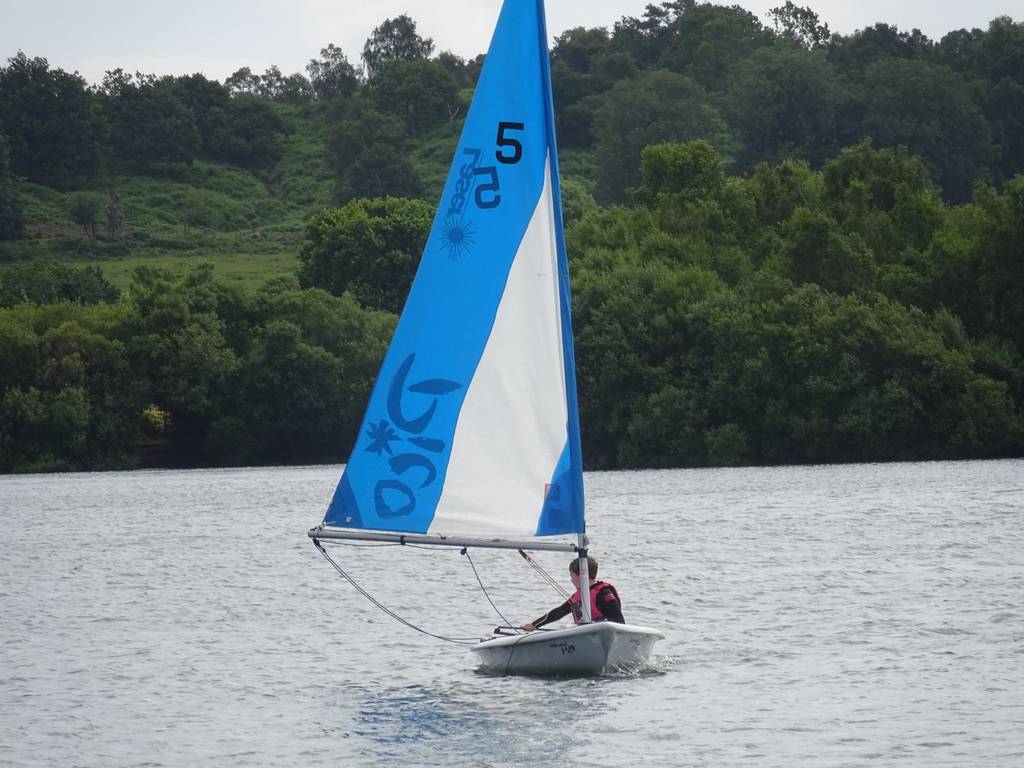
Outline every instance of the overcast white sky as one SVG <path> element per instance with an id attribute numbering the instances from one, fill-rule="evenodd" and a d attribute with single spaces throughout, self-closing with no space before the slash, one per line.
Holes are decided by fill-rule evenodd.
<path id="1" fill-rule="evenodd" d="M 373 28 L 385 19 L 407 12 L 417 23 L 420 34 L 434 39 L 438 51 L 449 50 L 468 58 L 485 51 L 501 4 L 498 0 L 201 0 L 0 0 L 0 64 L 22 49 L 27 55 L 46 57 L 54 67 L 78 71 L 91 82 L 99 82 L 106 70 L 118 68 L 162 75 L 200 72 L 220 81 L 244 65 L 259 73 L 274 63 L 286 74 L 300 70 L 330 42 L 340 46 L 356 65 L 364 42 Z M 999 15 L 1011 15 L 1019 22 L 1024 16 L 1022 0 L 796 0 L 797 4 L 811 6 L 834 32 L 848 33 L 883 20 L 908 31 L 916 27 L 936 40 L 952 29 L 982 27 Z M 552 37 L 571 27 L 610 26 L 623 16 L 640 16 L 649 0 L 547 0 L 548 26 Z M 784 4 L 784 0 L 741 0 L 739 4 L 763 18 L 770 8 Z"/>

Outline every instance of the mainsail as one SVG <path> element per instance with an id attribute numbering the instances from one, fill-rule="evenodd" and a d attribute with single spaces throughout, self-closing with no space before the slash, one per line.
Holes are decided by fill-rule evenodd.
<path id="1" fill-rule="evenodd" d="M 585 533 L 583 488 L 567 264 L 564 241 L 543 0 L 505 0 L 416 277 L 380 371 L 352 452 L 324 519 L 325 526 L 400 533 L 524 537 Z"/>

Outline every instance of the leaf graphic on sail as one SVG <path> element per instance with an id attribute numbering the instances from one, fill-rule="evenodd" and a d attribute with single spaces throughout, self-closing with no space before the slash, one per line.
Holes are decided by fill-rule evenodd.
<path id="1" fill-rule="evenodd" d="M 444 450 L 446 446 L 445 442 L 441 440 L 433 438 L 416 437 L 410 438 L 409 442 L 418 447 L 431 452 L 438 453 Z"/>
<path id="2" fill-rule="evenodd" d="M 462 387 L 458 382 L 442 379 L 432 379 L 419 382 L 408 387 L 408 391 L 416 393 L 439 395 L 444 395 L 453 392 Z"/>

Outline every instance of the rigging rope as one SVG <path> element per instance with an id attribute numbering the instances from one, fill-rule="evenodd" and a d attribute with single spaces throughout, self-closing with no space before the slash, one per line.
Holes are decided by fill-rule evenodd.
<path id="1" fill-rule="evenodd" d="M 535 559 L 520 548 L 519 553 L 547 582 L 551 586 L 566 600 L 570 600 L 570 595 L 568 591 L 543 568 Z"/>
<path id="2" fill-rule="evenodd" d="M 318 539 L 314 538 L 313 542 L 322 555 L 335 569 L 356 591 L 388 616 L 415 631 L 436 639 L 456 644 L 473 645 L 480 641 L 476 638 L 443 636 L 428 631 L 411 623 L 386 606 L 370 594 L 331 557 Z M 517 635 L 522 631 L 508 619 L 495 604 L 483 583 L 469 553 L 467 548 L 463 548 L 460 553 L 468 559 L 478 584 L 494 611 L 505 622 L 506 628 L 513 630 Z M 541 577 L 567 601 L 570 597 L 568 591 L 556 580 L 533 558 L 521 548 L 518 552 Z M 350 546 L 396 546 L 392 544 L 362 545 L 351 544 Z M 414 546 L 423 549 L 440 549 L 442 547 Z"/>
<path id="3" fill-rule="evenodd" d="M 386 614 L 400 623 L 422 634 L 450 643 L 466 645 L 475 645 L 480 639 L 463 637 L 461 638 L 447 637 L 430 632 L 415 625 L 403 618 L 376 599 L 362 587 L 332 559 L 318 539 L 313 538 L 313 543 L 324 557 L 354 589 Z"/>
<path id="4" fill-rule="evenodd" d="M 487 590 L 484 586 L 471 557 L 468 552 L 468 548 L 463 547 L 461 551 L 461 555 L 466 556 L 470 564 L 482 591 L 494 610 L 503 621 L 511 628 L 515 630 L 518 635 L 519 629 L 512 624 L 501 612 L 497 607 L 491 598 Z"/>

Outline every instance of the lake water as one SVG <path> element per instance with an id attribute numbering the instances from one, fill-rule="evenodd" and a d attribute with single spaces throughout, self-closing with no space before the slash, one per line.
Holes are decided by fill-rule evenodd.
<path id="1" fill-rule="evenodd" d="M 591 550 L 622 594 L 626 619 L 666 631 L 650 669 L 639 674 L 570 681 L 480 676 L 470 651 L 414 633 L 385 616 L 352 590 L 318 554 L 304 533 L 319 521 L 339 473 L 332 467 L 0 477 L 0 766 L 625 766 L 1024 766 L 1024 461 L 587 474 Z M 425 629 L 451 636 L 480 636 L 500 622 L 480 591 L 469 563 L 458 551 L 349 546 L 331 551 L 383 603 Z M 470 553 L 491 598 L 509 619 L 523 623 L 561 601 L 512 551 Z M 566 581 L 566 556 L 538 555 L 554 575 Z"/>

